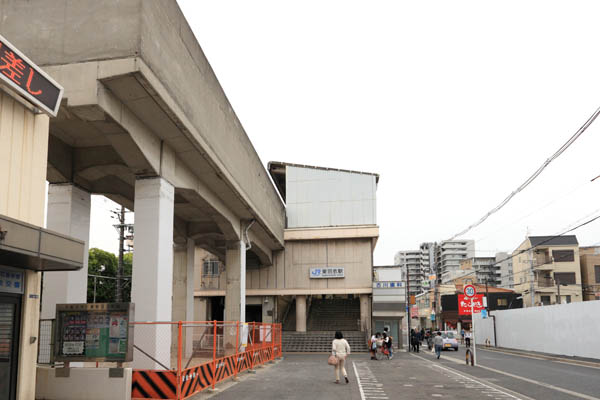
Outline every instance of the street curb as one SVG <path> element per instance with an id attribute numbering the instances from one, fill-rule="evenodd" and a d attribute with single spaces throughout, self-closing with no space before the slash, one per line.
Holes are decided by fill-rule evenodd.
<path id="1" fill-rule="evenodd" d="M 576 365 L 589 367 L 596 368 L 600 368 L 600 361 L 590 361 L 574 359 L 571 358 L 532 352 L 528 352 L 519 350 L 500 348 L 482 347 L 478 347 L 478 349 L 487 351 L 494 352 L 509 354 L 513 355 L 546 360 L 554 361 Z"/>

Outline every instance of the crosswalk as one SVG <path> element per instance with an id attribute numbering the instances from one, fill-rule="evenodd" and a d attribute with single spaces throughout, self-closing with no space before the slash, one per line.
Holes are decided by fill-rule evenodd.
<path id="1" fill-rule="evenodd" d="M 366 362 L 353 362 L 353 366 L 360 392 L 361 398 L 362 400 L 373 399 L 377 399 L 384 400 L 389 399 L 383 387 L 383 384 L 379 382 Z"/>

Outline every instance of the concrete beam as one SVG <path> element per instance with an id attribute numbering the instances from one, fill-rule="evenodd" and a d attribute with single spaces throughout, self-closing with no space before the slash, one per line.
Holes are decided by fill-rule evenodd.
<path id="1" fill-rule="evenodd" d="M 252 247 L 252 251 L 257 255 L 260 260 L 262 266 L 264 267 L 273 265 L 273 260 L 272 251 L 251 229 L 248 233 L 248 238 L 250 241 Z"/>
<path id="2" fill-rule="evenodd" d="M 228 240 L 237 240 L 241 239 L 239 230 L 240 220 L 235 214 L 224 205 L 223 201 L 192 172 L 186 165 L 182 163 L 170 147 L 162 141 L 133 114 L 123 103 L 104 87 L 100 86 L 98 94 L 98 105 L 126 131 L 130 134 L 133 141 L 150 165 L 156 174 L 162 176 L 174 186 L 189 203 L 194 204 L 203 209 L 208 208 L 208 212 L 218 225 Z M 124 135 L 109 136 L 109 140 L 114 140 Z M 118 143 L 114 144 L 120 148 L 127 148 Z M 126 154 L 121 154 L 121 158 L 128 159 Z"/>

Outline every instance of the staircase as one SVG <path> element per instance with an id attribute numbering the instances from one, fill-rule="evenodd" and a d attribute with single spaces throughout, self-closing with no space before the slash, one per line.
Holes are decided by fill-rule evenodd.
<path id="1" fill-rule="evenodd" d="M 282 330 L 285 331 L 295 331 L 296 329 L 296 303 L 295 298 L 290 305 L 282 325 Z"/>
<path id="2" fill-rule="evenodd" d="M 322 331 L 294 332 L 284 331 L 282 336 L 283 352 L 331 352 L 335 331 Z M 368 352 L 367 344 L 365 341 L 364 333 L 360 331 L 349 331 L 343 333 L 351 348 L 351 353 L 357 353 Z"/>
<path id="3" fill-rule="evenodd" d="M 307 331 L 341 331 L 344 333 L 347 331 L 360 331 L 360 306 L 359 299 L 314 299 L 311 306 L 307 324 Z"/>
<path id="4" fill-rule="evenodd" d="M 364 332 L 360 331 L 360 306 L 359 299 L 317 299 L 313 298 L 307 320 L 307 332 L 295 332 L 295 303 L 292 304 L 288 317 L 284 323 L 282 341 L 284 352 L 331 352 L 331 344 L 336 331 L 341 331 L 351 347 L 351 352 L 367 352 L 368 350 L 365 340 Z"/>

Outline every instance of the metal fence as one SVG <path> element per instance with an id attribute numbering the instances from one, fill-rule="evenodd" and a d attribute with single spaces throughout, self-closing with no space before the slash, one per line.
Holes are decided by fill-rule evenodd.
<path id="1" fill-rule="evenodd" d="M 135 327 L 134 357 L 137 364 L 146 364 L 149 368 L 133 370 L 132 383 L 132 399 L 186 399 L 222 381 L 236 376 L 242 372 L 263 364 L 281 356 L 281 324 L 254 323 L 242 323 L 235 321 L 197 321 L 195 322 L 140 322 L 132 323 Z"/>
<path id="2" fill-rule="evenodd" d="M 37 364 L 53 364 L 54 336 L 54 319 L 40 319 L 39 324 L 38 347 L 38 351 Z"/>

